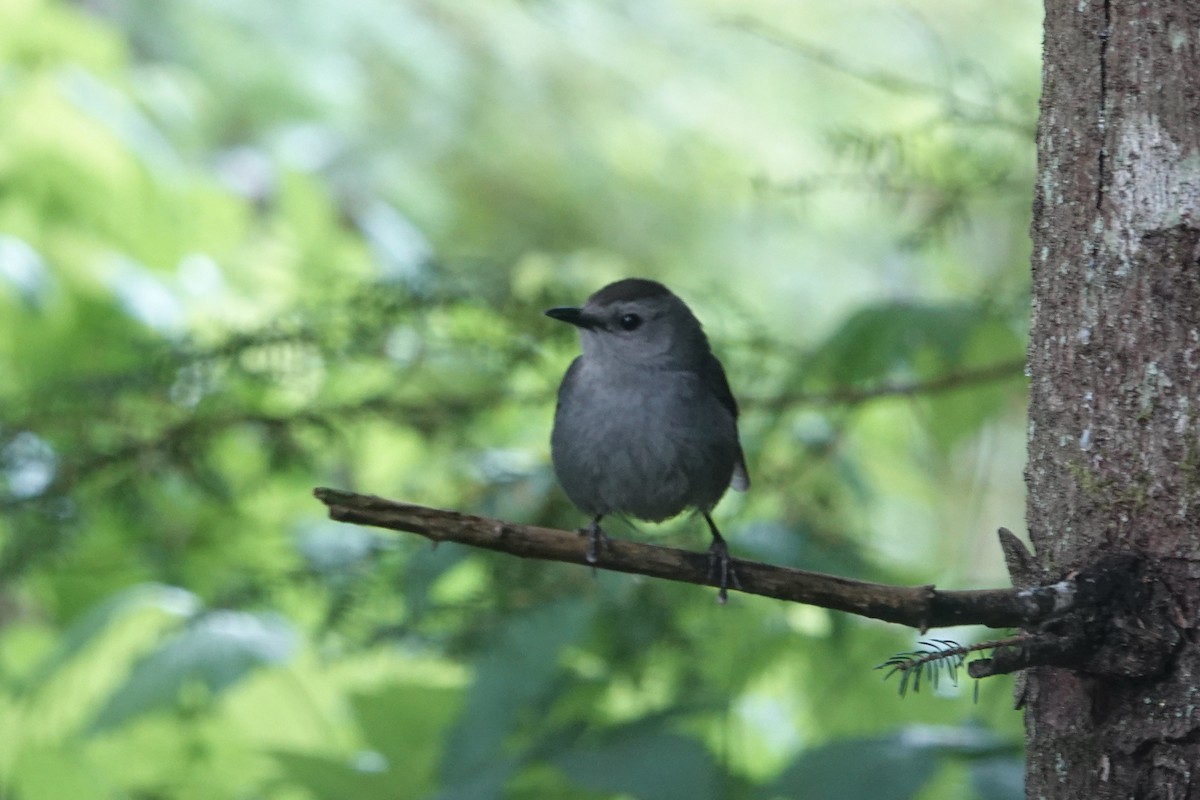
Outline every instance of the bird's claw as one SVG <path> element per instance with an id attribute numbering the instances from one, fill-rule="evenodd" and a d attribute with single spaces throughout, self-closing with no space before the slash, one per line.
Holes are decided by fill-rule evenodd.
<path id="1" fill-rule="evenodd" d="M 601 550 L 607 550 L 611 547 L 609 538 L 600 526 L 598 520 L 593 520 L 587 527 L 579 529 L 578 534 L 588 536 L 588 541 L 585 558 L 588 564 L 597 564 Z"/>
<path id="2" fill-rule="evenodd" d="M 742 589 L 732 559 L 729 555 L 728 548 L 723 539 L 714 539 L 708 550 L 709 564 L 708 581 L 716 581 L 719 588 L 717 599 L 718 604 L 726 604 L 728 599 L 727 593 L 729 588 Z"/>

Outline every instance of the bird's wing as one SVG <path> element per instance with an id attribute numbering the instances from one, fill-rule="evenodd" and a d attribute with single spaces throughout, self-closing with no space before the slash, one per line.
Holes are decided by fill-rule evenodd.
<path id="1" fill-rule="evenodd" d="M 556 418 L 561 408 L 564 395 L 570 385 L 574 383 L 576 378 L 576 374 L 582 366 L 582 356 L 578 356 L 572 361 L 565 374 L 558 390 L 556 404 Z"/>
<path id="2" fill-rule="evenodd" d="M 717 398 L 733 417 L 736 426 L 739 413 L 738 405 L 729 385 L 723 366 L 715 355 L 709 353 L 702 366 L 702 378 L 705 385 L 713 388 Z M 750 485 L 750 481 L 743 453 L 739 442 L 738 452 L 730 485 L 736 491 L 746 491 Z"/>

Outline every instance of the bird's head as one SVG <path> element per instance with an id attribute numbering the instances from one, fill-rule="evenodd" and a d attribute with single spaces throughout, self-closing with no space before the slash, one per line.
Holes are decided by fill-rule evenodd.
<path id="1" fill-rule="evenodd" d="M 645 279 L 629 278 L 610 284 L 592 295 L 582 307 L 559 307 L 544 312 L 550 317 L 576 326 L 580 331 L 584 358 L 606 364 L 667 368 L 681 368 L 693 365 L 709 352 L 709 346 L 700 324 L 685 303 L 660 283 Z"/>

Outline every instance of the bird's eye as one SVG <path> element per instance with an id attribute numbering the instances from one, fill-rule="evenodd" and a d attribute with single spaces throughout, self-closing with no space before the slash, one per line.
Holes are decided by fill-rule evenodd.
<path id="1" fill-rule="evenodd" d="M 641 317 L 636 314 L 629 313 L 621 316 L 619 323 L 622 328 L 627 331 L 631 331 L 639 327 L 642 322 Z"/>

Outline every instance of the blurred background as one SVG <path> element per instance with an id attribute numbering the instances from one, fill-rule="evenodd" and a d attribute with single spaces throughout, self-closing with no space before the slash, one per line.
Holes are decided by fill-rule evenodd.
<path id="1" fill-rule="evenodd" d="M 114 798 L 438 798 L 754 798 L 1021 798 L 1021 730 L 1009 680 L 942 682 L 903 697 L 873 667 L 922 638 L 895 626 L 739 594 L 719 608 L 713 590 L 519 559 L 328 521 L 310 491 L 320 484 L 569 530 L 585 522 L 554 483 L 547 450 L 556 385 L 578 346 L 573 331 L 540 315 L 628 275 L 663 280 L 702 318 L 739 399 L 753 491 L 727 497 L 715 514 L 735 555 L 877 581 L 973 589 L 1007 584 L 994 529 L 1022 530 L 1028 239 L 1040 42 L 1038 3 L 722 0 L 368 0 L 265 2 L 226 0 L 0 0 L 0 798 Z M 701 550 L 708 545 L 702 522 L 686 519 L 609 532 Z M 996 633 L 959 628 L 932 634 L 971 643 Z"/>

